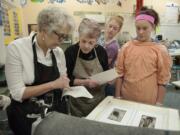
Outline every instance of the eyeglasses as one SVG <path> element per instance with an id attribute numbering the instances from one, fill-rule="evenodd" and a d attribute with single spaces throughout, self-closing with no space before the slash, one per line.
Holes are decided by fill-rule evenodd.
<path id="1" fill-rule="evenodd" d="M 56 35 L 57 35 L 59 40 L 63 40 L 69 37 L 67 36 L 69 35 L 62 33 L 58 33 L 55 31 L 52 32 Z"/>

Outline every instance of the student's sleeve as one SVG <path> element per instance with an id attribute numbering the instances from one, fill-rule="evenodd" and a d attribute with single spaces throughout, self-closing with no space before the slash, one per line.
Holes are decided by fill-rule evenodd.
<path id="1" fill-rule="evenodd" d="M 20 53 L 17 51 L 19 51 L 14 44 L 9 44 L 7 48 L 7 52 L 5 68 L 6 80 L 7 80 L 8 88 L 10 91 L 11 96 L 17 101 L 22 101 L 22 97 L 26 87 L 23 80 L 23 72 L 22 74 L 23 69 L 21 57 Z"/>
<path id="2" fill-rule="evenodd" d="M 59 54 L 58 52 L 57 58 L 58 56 L 60 60 L 58 62 L 57 60 L 57 64 L 60 74 L 63 75 L 67 75 L 67 71 L 66 64 L 65 56 L 63 50 L 60 48 L 58 48 Z"/>
<path id="3" fill-rule="evenodd" d="M 115 44 L 110 48 L 109 49 L 107 52 L 108 58 L 110 61 L 109 65 L 110 63 L 111 65 L 112 60 L 113 60 L 117 57 L 118 51 L 118 44 Z"/>
<path id="4" fill-rule="evenodd" d="M 102 47 L 100 46 L 97 47 L 99 48 L 96 48 L 97 53 L 98 57 L 98 58 L 103 69 L 105 71 L 109 69 L 108 64 L 108 58 L 106 50 Z"/>
<path id="5" fill-rule="evenodd" d="M 162 45 L 160 46 L 160 50 L 158 54 L 157 68 L 157 72 L 158 74 L 157 73 L 158 84 L 161 85 L 166 85 L 169 81 L 171 77 L 171 70 L 172 64 L 172 60 L 168 52 L 166 47 Z"/>
<path id="6" fill-rule="evenodd" d="M 120 49 L 119 49 L 118 53 L 116 66 L 115 66 L 117 71 L 121 78 L 122 77 L 124 76 L 124 69 L 125 71 L 124 66 L 125 56 L 126 46 L 125 45 Z"/>
<path id="7" fill-rule="evenodd" d="M 73 71 L 75 66 L 76 58 L 75 54 L 75 50 L 72 49 L 74 48 L 68 48 L 67 50 L 66 48 L 65 55 L 66 62 L 67 72 L 68 77 L 70 80 L 70 86 L 73 86 L 75 77 L 73 75 Z"/>

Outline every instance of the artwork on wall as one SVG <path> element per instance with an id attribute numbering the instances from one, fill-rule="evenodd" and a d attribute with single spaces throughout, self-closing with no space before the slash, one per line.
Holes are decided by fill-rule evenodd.
<path id="1" fill-rule="evenodd" d="M 0 3 L 0 26 L 2 26 L 2 11 L 1 0 Z"/>
<path id="2" fill-rule="evenodd" d="M 121 7 L 122 5 L 122 0 L 78 0 L 76 1 L 82 4 L 86 3 L 90 5 L 94 4 L 95 3 L 99 5 L 104 4 L 104 5 L 109 4 L 116 4 L 116 5 Z M 125 1 L 126 0 L 124 0 L 124 1 Z"/>
<path id="3" fill-rule="evenodd" d="M 48 3 L 52 3 L 50 4 L 57 3 L 63 3 L 67 1 L 65 0 L 49 0 Z"/>
<path id="4" fill-rule="evenodd" d="M 10 28 L 9 15 L 8 10 L 9 10 L 7 6 L 3 5 L 5 6 L 2 5 L 2 23 L 4 27 L 4 35 L 6 36 L 10 36 L 11 34 Z"/>
<path id="5" fill-rule="evenodd" d="M 41 3 L 45 1 L 43 0 L 31 0 L 31 2 L 40 2 Z"/>
<path id="6" fill-rule="evenodd" d="M 80 4 L 86 3 L 90 5 L 93 3 L 93 0 L 77 0 L 77 2 L 82 3 Z"/>
<path id="7" fill-rule="evenodd" d="M 37 32 L 38 29 L 37 24 L 28 24 L 28 33 L 30 34 L 32 31 Z"/>
<path id="8" fill-rule="evenodd" d="M 13 12 L 13 16 L 14 28 L 14 33 L 15 35 L 19 35 L 20 33 L 19 25 L 18 20 L 18 14 L 15 12 Z"/>

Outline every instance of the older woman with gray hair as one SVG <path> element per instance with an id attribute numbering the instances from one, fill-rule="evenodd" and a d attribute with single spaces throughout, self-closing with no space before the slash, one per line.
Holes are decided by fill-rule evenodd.
<path id="1" fill-rule="evenodd" d="M 70 98 L 69 105 L 71 114 L 75 116 L 82 117 L 87 115 L 96 107 L 99 102 L 103 100 L 105 96 L 104 89 L 104 85 L 99 85 L 97 81 L 89 79 L 90 76 L 106 70 L 108 69 L 108 59 L 107 54 L 103 47 L 97 45 L 97 40 L 100 34 L 100 27 L 98 23 L 93 20 L 92 20 L 85 18 L 81 21 L 78 31 L 79 33 L 79 42 L 74 45 L 69 47 L 65 52 L 65 53 L 67 68 L 68 77 L 70 78 L 70 85 L 72 86 L 79 85 L 84 85 L 93 96 L 93 98 L 92 99 L 82 98 Z"/>
<path id="2" fill-rule="evenodd" d="M 10 106 L 7 109 L 8 118 L 10 127 L 15 135 L 31 135 L 31 131 L 32 123 L 36 120 L 34 116 L 44 113 L 43 107 L 46 106 L 48 107 L 50 111 L 56 111 L 66 113 L 66 105 L 64 100 L 61 101 L 62 89 L 69 86 L 69 80 L 66 74 L 66 70 L 65 57 L 62 49 L 58 47 L 66 37 L 74 28 L 74 21 L 71 16 L 64 11 L 57 7 L 47 7 L 40 12 L 37 19 L 38 28 L 38 32 L 31 36 L 18 39 L 12 42 L 8 47 L 5 69 L 8 86 L 12 98 Z M 45 106 L 41 106 L 40 103 L 44 105 Z"/>

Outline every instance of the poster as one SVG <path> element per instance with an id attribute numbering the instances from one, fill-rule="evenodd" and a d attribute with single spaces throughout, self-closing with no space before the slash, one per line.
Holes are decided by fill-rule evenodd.
<path id="1" fill-rule="evenodd" d="M 13 19 L 14 27 L 14 31 L 15 35 L 20 35 L 20 29 L 18 21 L 18 15 L 14 10 L 13 15 Z"/>
<path id="2" fill-rule="evenodd" d="M 9 11 L 8 7 L 4 5 L 4 7 L 2 4 L 2 23 L 4 27 L 4 35 L 7 36 L 11 36 L 10 24 L 9 19 L 9 12 L 7 11 Z"/>
<path id="3" fill-rule="evenodd" d="M 0 26 L 4 25 L 2 23 L 2 11 L 1 0 L 0 3 Z"/>

